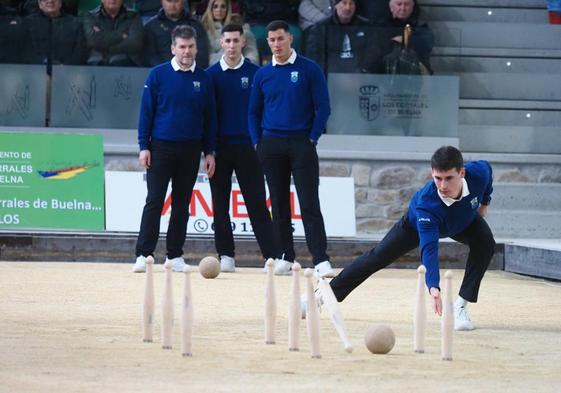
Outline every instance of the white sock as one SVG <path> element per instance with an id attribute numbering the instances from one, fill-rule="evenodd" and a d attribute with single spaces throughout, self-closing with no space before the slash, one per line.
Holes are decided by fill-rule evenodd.
<path id="1" fill-rule="evenodd" d="M 459 296 L 455 303 L 455 306 L 458 307 L 467 307 L 468 303 L 468 301 Z"/>

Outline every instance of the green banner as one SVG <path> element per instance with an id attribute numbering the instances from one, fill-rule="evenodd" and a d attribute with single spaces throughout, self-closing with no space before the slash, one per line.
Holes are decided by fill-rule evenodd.
<path id="1" fill-rule="evenodd" d="M 0 133 L 0 229 L 59 229 L 104 230 L 104 178 L 103 145 L 102 136 L 97 135 L 20 133 Z"/>

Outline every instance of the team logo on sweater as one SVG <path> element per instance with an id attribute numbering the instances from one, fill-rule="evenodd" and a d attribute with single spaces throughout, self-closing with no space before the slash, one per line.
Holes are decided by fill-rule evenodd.
<path id="1" fill-rule="evenodd" d="M 292 72 L 291 73 L 291 80 L 294 84 L 295 83 L 298 81 L 298 71 L 294 71 Z"/>
<path id="2" fill-rule="evenodd" d="M 199 81 L 193 81 L 193 85 L 195 93 L 196 92 L 200 92 L 201 85 Z"/>
<path id="3" fill-rule="evenodd" d="M 479 205 L 479 202 L 477 196 L 473 198 L 470 202 L 472 209 L 476 209 Z"/>
<path id="4" fill-rule="evenodd" d="M 241 77 L 241 85 L 243 89 L 247 89 L 249 85 L 249 78 L 247 77 Z"/>

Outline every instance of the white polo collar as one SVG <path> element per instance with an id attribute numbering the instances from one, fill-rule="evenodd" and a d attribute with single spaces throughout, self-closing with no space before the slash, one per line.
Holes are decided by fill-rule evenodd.
<path id="1" fill-rule="evenodd" d="M 175 56 L 174 56 L 171 61 L 172 68 L 173 68 L 175 72 L 180 71 L 185 72 L 190 71 L 194 73 L 196 65 L 196 61 L 194 60 L 192 65 L 189 69 L 185 70 L 181 69 L 181 68 L 178 63 Z"/>
<path id="2" fill-rule="evenodd" d="M 240 61 L 236 66 L 232 67 L 229 66 L 225 60 L 225 55 L 223 55 L 220 60 L 220 64 L 222 71 L 227 71 L 225 70 L 231 69 L 235 70 L 240 68 L 242 67 L 245 60 L 244 56 L 242 54 Z"/>
<path id="3" fill-rule="evenodd" d="M 295 61 L 297 56 L 296 52 L 293 48 L 290 56 L 285 62 L 281 63 L 279 63 L 276 59 L 274 55 L 272 57 L 272 66 L 283 65 L 290 64 L 294 64 Z"/>
<path id="4" fill-rule="evenodd" d="M 465 178 L 462 178 L 462 193 L 459 199 L 455 199 L 447 197 L 443 197 L 440 192 L 440 191 L 437 190 L 438 194 L 440 198 L 448 207 L 452 205 L 454 203 L 459 201 L 463 198 L 469 195 L 470 193 L 467 182 L 466 182 Z"/>

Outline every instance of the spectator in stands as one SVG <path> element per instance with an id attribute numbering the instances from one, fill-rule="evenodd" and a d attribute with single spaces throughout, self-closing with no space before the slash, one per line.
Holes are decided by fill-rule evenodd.
<path id="1" fill-rule="evenodd" d="M 0 3 L 0 49 L 0 63 L 20 63 L 22 59 L 21 43 L 25 41 L 25 28 L 22 20 L 13 9 L 7 7 Z"/>
<path id="2" fill-rule="evenodd" d="M 123 0 L 101 0 L 101 5 L 87 14 L 84 19 L 84 27 L 87 44 L 91 54 L 87 64 L 119 66 L 134 66 L 143 64 L 142 51 L 144 32 L 139 12 L 127 9 L 123 5 Z"/>
<path id="3" fill-rule="evenodd" d="M 301 0 L 298 11 L 299 11 L 299 24 L 302 31 L 306 30 L 309 27 L 327 18 L 331 17 L 332 13 L 332 0 Z"/>
<path id="4" fill-rule="evenodd" d="M 53 64 L 84 64 L 87 54 L 82 22 L 77 17 L 62 12 L 62 0 L 38 0 L 39 11 L 24 18 L 24 23 L 27 35 L 25 41 L 19 44 L 24 46 L 24 62 L 34 64 L 45 64 L 49 66 Z"/>
<path id="5" fill-rule="evenodd" d="M 309 28 L 306 33 L 306 55 L 317 62 L 323 68 L 324 72 L 356 72 L 360 70 L 360 58 L 367 45 L 367 35 L 368 31 L 365 27 L 369 25 L 369 21 L 358 14 L 355 0 L 335 0 L 332 15 Z"/>
<path id="6" fill-rule="evenodd" d="M 209 64 L 212 65 L 219 61 L 224 53 L 220 43 L 221 31 L 224 26 L 233 22 L 238 22 L 237 17 L 232 14 L 231 4 L 230 0 L 209 0 L 207 8 L 201 19 L 203 26 L 207 33 L 209 41 Z M 260 64 L 259 52 L 257 48 L 255 37 L 251 31 L 248 24 L 243 24 L 244 34 L 246 40 L 246 44 L 243 50 L 243 56 L 255 64 Z"/>
<path id="7" fill-rule="evenodd" d="M 78 1 L 78 16 L 83 17 L 89 12 L 97 8 L 100 4 L 100 0 L 67 0 L 70 1 Z M 136 9 L 136 0 L 124 0 L 123 5 L 127 8 Z M 63 10 L 64 8 L 64 0 L 63 1 Z"/>
<path id="8" fill-rule="evenodd" d="M 170 61 L 173 56 L 169 49 L 171 45 L 171 32 L 177 25 L 187 25 L 193 27 L 197 33 L 196 38 L 197 46 L 196 65 L 204 69 L 208 66 L 209 56 L 208 41 L 205 29 L 200 22 L 191 17 L 185 7 L 185 0 L 161 0 L 161 8 L 157 15 L 150 19 L 145 26 L 146 43 L 145 60 L 148 65 L 152 67 L 164 62 Z"/>
<path id="9" fill-rule="evenodd" d="M 39 5 L 37 0 L 24 0 L 19 2 L 18 9 L 20 13 L 23 17 L 39 12 Z M 76 16 L 78 15 L 78 4 L 81 0 L 62 0 L 62 7 L 61 9 L 64 13 Z"/>
<path id="10" fill-rule="evenodd" d="M 295 51 L 300 51 L 302 38 L 302 33 L 298 25 L 298 14 L 299 0 L 244 0 L 245 20 L 251 27 L 251 29 L 257 41 L 258 50 L 262 57 L 262 62 L 267 62 L 270 55 L 264 55 L 270 53 L 267 37 L 266 27 L 272 20 L 284 20 L 289 24 L 290 32 L 293 38 L 292 47 Z"/>
<path id="11" fill-rule="evenodd" d="M 390 53 L 396 45 L 401 46 L 404 27 L 408 24 L 412 27 L 412 34 L 410 39 L 409 46 L 415 53 L 422 64 L 427 68 L 428 72 L 432 73 L 430 65 L 430 56 L 434 43 L 434 36 L 427 24 L 419 21 L 420 8 L 416 0 L 389 0 L 389 5 L 385 19 L 381 24 L 386 30 L 385 34 L 386 38 L 383 48 L 383 53 Z"/>
<path id="12" fill-rule="evenodd" d="M 243 0 L 231 0 L 232 14 L 244 15 L 244 13 Z M 209 0 L 202 0 L 204 1 L 197 2 L 194 12 L 196 16 L 200 18 L 204 13 L 205 12 L 209 2 Z"/>

